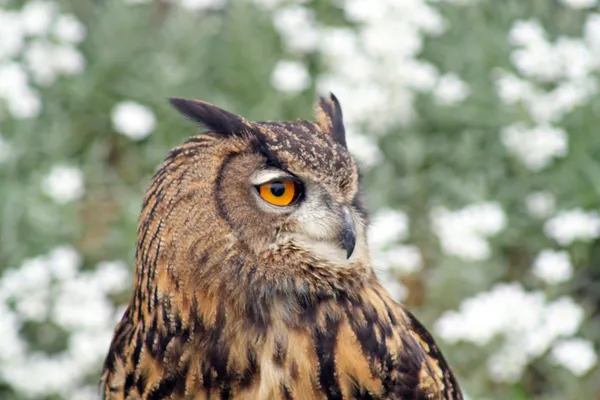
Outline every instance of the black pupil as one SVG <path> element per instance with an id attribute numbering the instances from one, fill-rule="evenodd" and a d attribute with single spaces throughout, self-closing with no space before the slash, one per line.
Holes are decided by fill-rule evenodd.
<path id="1" fill-rule="evenodd" d="M 272 182 L 270 186 L 270 190 L 272 195 L 276 197 L 280 197 L 284 194 L 285 190 L 285 186 L 284 183 L 280 182 Z"/>

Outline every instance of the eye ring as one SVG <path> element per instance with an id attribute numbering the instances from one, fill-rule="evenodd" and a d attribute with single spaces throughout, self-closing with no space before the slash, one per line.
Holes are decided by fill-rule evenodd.
<path id="1" fill-rule="evenodd" d="M 280 207 L 286 207 L 291 205 L 299 199 L 302 193 L 302 187 L 300 183 L 292 179 L 277 179 L 255 186 L 259 195 L 263 200 L 272 205 Z"/>

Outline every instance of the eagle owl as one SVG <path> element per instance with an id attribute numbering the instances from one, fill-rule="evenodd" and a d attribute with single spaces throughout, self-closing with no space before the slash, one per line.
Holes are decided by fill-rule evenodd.
<path id="1" fill-rule="evenodd" d="M 357 165 L 347 149 L 340 104 L 333 95 L 316 102 L 316 123 L 303 120 L 288 122 L 252 122 L 205 102 L 175 98 L 170 103 L 185 116 L 203 125 L 208 131 L 173 149 L 156 173 L 145 197 L 139 223 L 133 298 L 117 327 L 104 365 L 103 390 L 105 399 L 462 399 L 458 383 L 431 336 L 411 314 L 392 299 L 376 279 L 370 261 L 366 233 L 368 219 L 359 188 L 360 180 Z"/>

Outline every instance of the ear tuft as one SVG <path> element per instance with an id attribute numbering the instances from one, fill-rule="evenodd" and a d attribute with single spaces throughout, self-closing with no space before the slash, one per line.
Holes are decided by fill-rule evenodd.
<path id="1" fill-rule="evenodd" d="M 316 120 L 322 131 L 331 135 L 335 141 L 344 147 L 347 147 L 345 135 L 345 128 L 343 122 L 343 117 L 340 103 L 333 93 L 330 93 L 329 99 L 321 97 L 315 106 Z"/>
<path id="2" fill-rule="evenodd" d="M 211 131 L 225 135 L 239 135 L 250 128 L 250 123 L 243 118 L 206 102 L 195 100 L 190 100 L 182 98 L 170 98 L 169 100 L 172 106 L 178 110 L 181 114 L 194 121 L 201 124 Z"/>

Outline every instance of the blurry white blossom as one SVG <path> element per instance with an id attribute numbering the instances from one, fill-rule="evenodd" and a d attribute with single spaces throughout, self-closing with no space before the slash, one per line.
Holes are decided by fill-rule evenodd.
<path id="1" fill-rule="evenodd" d="M 402 301 L 406 296 L 408 292 L 407 288 L 403 284 L 399 282 L 396 276 L 390 271 L 385 269 L 375 268 L 374 270 L 378 280 L 382 285 L 386 291 L 390 294 L 393 299 L 397 301 Z"/>
<path id="2" fill-rule="evenodd" d="M 33 36 L 45 35 L 49 30 L 53 20 L 58 12 L 56 3 L 49 1 L 39 0 L 35 0 L 26 3 L 21 12 L 21 22 L 26 33 Z"/>
<path id="3" fill-rule="evenodd" d="M 57 202 L 63 204 L 81 198 L 84 193 L 84 180 L 82 171 L 77 167 L 62 165 L 57 165 L 52 168 L 47 176 L 43 179 L 41 187 L 43 192 Z"/>
<path id="4" fill-rule="evenodd" d="M 433 229 L 439 239 L 443 250 L 448 254 L 454 255 L 470 261 L 484 260 L 490 257 L 491 250 L 487 238 L 497 234 L 506 226 L 506 216 L 501 206 L 495 202 L 485 202 L 472 204 L 456 211 L 450 211 L 442 207 L 435 208 L 430 213 Z"/>
<path id="5" fill-rule="evenodd" d="M 498 284 L 488 292 L 480 293 L 473 297 L 463 300 L 458 311 L 449 311 L 443 314 L 434 325 L 435 331 L 447 342 L 454 343 L 461 341 L 471 342 L 479 346 L 487 345 L 493 338 L 500 337 L 504 339 L 500 350 L 490 356 L 488 366 L 491 378 L 498 381 L 514 381 L 518 380 L 527 364 L 545 353 L 558 339 L 574 336 L 583 321 L 584 313 L 581 307 L 570 298 L 564 297 L 548 303 L 542 292 L 528 292 L 517 282 L 509 284 Z"/>
<path id="6" fill-rule="evenodd" d="M 73 46 L 82 41 L 86 33 L 85 26 L 71 14 L 60 14 L 57 2 L 42 0 L 34 0 L 24 4 L 22 8 L 9 11 L 0 8 L 0 102 L 4 102 L 10 115 L 17 119 L 33 118 L 38 116 L 42 107 L 41 99 L 31 82 L 43 85 L 51 85 L 60 75 L 71 75 L 81 73 L 86 65 L 83 55 Z M 50 40 L 51 33 L 54 40 Z"/>
<path id="7" fill-rule="evenodd" d="M 577 208 L 572 210 L 562 211 L 546 222 L 544 226 L 544 233 L 549 237 L 553 239 L 562 246 L 567 246 L 577 240 L 588 241 L 596 238 L 600 236 L 600 217 L 597 212 L 593 211 L 587 212 L 581 209 Z"/>
<path id="8" fill-rule="evenodd" d="M 25 35 L 24 28 L 21 22 L 20 14 L 14 11 L 7 11 L 1 8 L 0 9 L 0 62 L 11 57 L 15 56 L 22 50 L 25 40 Z"/>
<path id="9" fill-rule="evenodd" d="M 557 284 L 571 279 L 573 275 L 573 269 L 568 252 L 564 251 L 554 251 L 550 249 L 546 249 L 541 251 L 533 262 L 532 273 L 537 277 L 549 284 Z"/>
<path id="10" fill-rule="evenodd" d="M 559 341 L 554 345 L 551 353 L 554 363 L 560 365 L 569 370 L 576 376 L 583 376 L 597 364 L 598 358 L 593 345 L 590 341 L 583 339 L 575 338 L 573 339 L 567 339 Z"/>
<path id="11" fill-rule="evenodd" d="M 79 43 L 85 39 L 87 29 L 73 14 L 63 14 L 58 17 L 53 28 L 53 32 L 55 36 L 59 41 L 69 43 Z"/>
<path id="12" fill-rule="evenodd" d="M 383 248 L 391 244 L 405 239 L 408 237 L 409 229 L 409 218 L 403 211 L 388 209 L 379 210 L 373 217 L 372 222 L 369 227 L 368 235 L 369 245 L 370 248 Z"/>
<path id="13" fill-rule="evenodd" d="M 586 42 L 592 50 L 596 57 L 596 62 L 600 61 L 598 51 L 600 48 L 600 13 L 591 13 L 588 14 L 584 28 L 584 38 Z"/>
<path id="14" fill-rule="evenodd" d="M 524 163 L 526 167 L 533 171 L 538 171 L 547 167 L 554 158 L 566 156 L 567 150 L 567 137 L 566 133 L 563 129 L 554 127 L 547 125 L 540 125 L 528 130 L 524 124 L 517 123 L 504 128 L 500 131 L 501 141 L 507 149 Z"/>
<path id="15" fill-rule="evenodd" d="M 81 255 L 71 246 L 66 245 L 54 248 L 47 256 L 47 267 L 46 267 L 53 277 L 55 279 L 60 281 L 74 278 L 78 271 L 81 263 Z"/>
<path id="16" fill-rule="evenodd" d="M 48 41 L 42 40 L 36 40 L 29 44 L 24 52 L 23 56 L 25 63 L 35 82 L 42 85 L 50 85 L 56 80 L 57 72 L 52 61 L 54 57 L 53 53 L 54 45 Z"/>
<path id="17" fill-rule="evenodd" d="M 399 244 L 399 242 L 405 240 L 409 234 L 409 219 L 406 214 L 398 210 L 385 209 L 376 213 L 369 226 L 368 235 L 369 246 L 375 268 L 384 271 L 392 271 L 405 275 L 414 273 L 421 270 L 423 263 L 422 257 L 418 248 L 413 245 Z"/>
<path id="18" fill-rule="evenodd" d="M 374 251 L 373 257 L 377 265 L 381 267 L 392 269 L 399 272 L 403 275 L 413 274 L 421 270 L 423 265 L 423 262 L 421 253 L 417 247 L 412 245 L 396 245 L 382 251 Z"/>
<path id="19" fill-rule="evenodd" d="M 597 0 L 559 0 L 560 2 L 569 7 L 575 9 L 591 8 L 597 5 Z"/>
<path id="20" fill-rule="evenodd" d="M 534 19 L 527 20 L 519 20 L 514 23 L 509 32 L 509 43 L 515 46 L 533 46 L 537 44 L 544 43 L 546 40 L 546 35 L 545 31 L 538 20 Z"/>
<path id="21" fill-rule="evenodd" d="M 434 97 L 437 103 L 441 105 L 454 105 L 463 101 L 467 98 L 470 92 L 469 86 L 457 76 L 454 74 L 446 74 L 441 76 L 436 86 L 433 91 Z"/>
<path id="22" fill-rule="evenodd" d="M 552 193 L 545 191 L 540 191 L 534 192 L 526 196 L 525 201 L 526 208 L 530 215 L 536 218 L 545 218 L 551 215 L 555 210 L 556 204 L 556 200 Z"/>
<path id="23" fill-rule="evenodd" d="M 11 155 L 12 151 L 12 147 L 10 143 L 5 139 L 4 138 L 0 132 L 0 164 L 1 164 L 7 161 Z"/>
<path id="24" fill-rule="evenodd" d="M 531 82 L 522 79 L 512 74 L 499 70 L 496 74 L 495 84 L 498 95 L 505 104 L 514 104 L 520 101 L 525 101 L 531 98 L 534 92 L 534 89 Z"/>
<path id="25" fill-rule="evenodd" d="M 286 0 L 250 0 L 251 2 L 262 9 L 271 11 L 275 9 L 286 2 Z"/>
<path id="26" fill-rule="evenodd" d="M 122 261 L 106 261 L 97 265 L 95 275 L 98 282 L 103 291 L 107 293 L 117 293 L 126 289 L 130 286 L 129 277 L 129 272 L 127 266 L 127 264 Z"/>
<path id="27" fill-rule="evenodd" d="M 281 92 L 290 93 L 294 94 L 300 92 L 308 87 L 311 81 L 310 76 L 306 67 L 303 63 L 297 61 L 281 60 L 275 65 L 271 78 L 271 82 L 274 88 Z"/>
<path id="28" fill-rule="evenodd" d="M 197 10 L 216 9 L 221 8 L 225 4 L 225 0 L 179 0 L 179 4 L 183 7 L 187 9 L 192 11 Z"/>
<path id="29" fill-rule="evenodd" d="M 4 99 L 7 103 L 10 113 L 17 119 L 36 117 L 39 113 L 41 108 L 41 101 L 37 92 L 30 88 L 26 72 L 20 64 L 11 61 L 10 63 L 0 64 L 0 99 Z"/>
<path id="30" fill-rule="evenodd" d="M 354 156 L 364 165 L 368 167 L 376 164 L 381 159 L 382 155 L 378 146 L 372 138 L 365 135 L 356 133 L 353 128 L 347 126 L 346 133 L 346 139 L 349 151 Z"/>
<path id="31" fill-rule="evenodd" d="M 55 67 L 58 72 L 67 75 L 73 75 L 81 73 L 85 67 L 85 60 L 82 54 L 74 47 L 67 45 L 63 45 L 57 46 L 53 49 L 53 62 Z"/>
<path id="32" fill-rule="evenodd" d="M 151 109 L 138 103 L 131 101 L 125 101 L 116 105 L 112 110 L 111 117 L 114 129 L 118 132 L 128 137 L 133 140 L 141 140 L 147 137 L 156 128 L 156 119 Z"/>
<path id="33" fill-rule="evenodd" d="M 123 289 L 129 280 L 127 271 L 121 262 L 101 263 L 95 271 L 80 271 L 81 256 L 73 247 L 66 245 L 55 248 L 47 254 L 24 260 L 20 267 L 5 270 L 0 278 L 0 333 L 3 339 L 0 343 L 0 382 L 7 384 L 21 394 L 28 397 L 45 397 L 56 394 L 63 398 L 75 398 L 82 395 L 82 386 L 88 377 L 95 376 L 110 343 L 115 322 L 115 309 L 108 295 Z M 28 348 L 26 339 L 21 332 L 22 324 L 33 320 L 41 324 L 58 325 L 68 333 L 65 350 L 51 353 Z"/>
<path id="34" fill-rule="evenodd" d="M 319 41 L 320 34 L 318 25 L 315 18 L 314 13 L 311 9 L 297 5 L 292 5 L 287 7 L 276 10 L 273 16 L 273 24 L 282 37 L 284 44 L 289 51 L 301 53 L 309 52 L 315 50 Z"/>
<path id="35" fill-rule="evenodd" d="M 343 104 L 346 125 L 361 131 L 368 129 L 369 134 L 377 134 L 400 124 L 407 124 L 415 118 L 414 101 L 416 92 L 426 92 L 434 90 L 439 80 L 438 97 L 443 102 L 461 101 L 466 95 L 465 87 L 450 79 L 438 80 L 439 74 L 433 65 L 418 58 L 426 35 L 439 35 L 447 29 L 447 22 L 435 6 L 420 0 L 401 1 L 385 0 L 375 2 L 366 0 L 344 0 L 340 2 L 348 19 L 356 23 L 356 29 L 345 29 L 321 27 L 314 22 L 310 22 L 311 29 L 319 31 L 316 49 L 322 54 L 328 69 L 318 78 L 317 89 L 321 92 L 333 91 Z M 286 35 L 282 35 L 285 43 L 294 40 L 301 40 L 305 30 L 290 28 Z"/>

